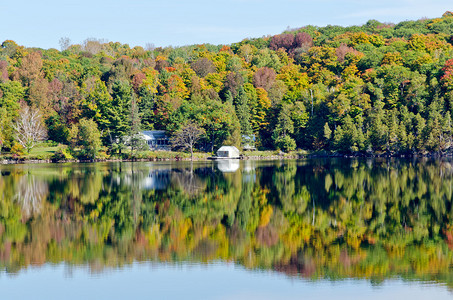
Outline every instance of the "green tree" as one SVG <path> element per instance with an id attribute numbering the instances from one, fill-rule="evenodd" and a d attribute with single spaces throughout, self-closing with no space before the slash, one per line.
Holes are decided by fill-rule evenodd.
<path id="1" fill-rule="evenodd" d="M 387 141 L 387 136 L 388 128 L 385 123 L 385 112 L 383 108 L 385 103 L 378 101 L 375 105 L 370 114 L 369 119 L 370 117 L 369 124 L 369 140 L 373 150 L 376 151 L 383 151 L 386 149 Z"/>
<path id="2" fill-rule="evenodd" d="M 327 147 L 328 145 L 328 144 L 332 136 L 332 131 L 329 126 L 327 122 L 326 122 L 324 126 L 324 137 L 326 141 Z"/>
<path id="3" fill-rule="evenodd" d="M 198 124 L 205 132 L 205 144 L 212 153 L 215 148 L 225 145 L 234 145 L 239 147 L 241 142 L 240 125 L 232 105 L 215 100 L 208 100 L 206 103 L 198 105 L 188 102 L 183 103 L 172 116 L 172 122 L 181 125 L 188 121 L 192 121 Z M 177 127 L 176 131 L 181 129 Z"/>
<path id="4" fill-rule="evenodd" d="M 68 142 L 69 135 L 69 131 L 66 125 L 61 121 L 61 118 L 59 114 L 54 114 L 47 118 L 45 122 L 48 129 L 48 139 L 59 143 L 67 144 Z"/>
<path id="5" fill-rule="evenodd" d="M 93 83 L 88 86 L 86 84 L 84 85 L 85 91 L 82 117 L 95 120 L 100 130 L 104 131 L 104 134 L 106 134 L 111 124 L 111 120 L 109 114 L 111 113 L 111 109 L 113 105 L 113 101 L 112 97 L 109 93 L 107 88 L 104 82 L 100 79 L 96 79 Z"/>
<path id="6" fill-rule="evenodd" d="M 141 150 L 146 150 L 147 146 L 145 141 L 142 136 L 141 131 L 141 122 L 139 114 L 139 111 L 137 103 L 135 94 L 133 94 L 132 97 L 130 111 L 130 131 L 127 140 L 128 143 L 131 148 L 131 156 L 134 157 L 134 151 Z"/>
<path id="7" fill-rule="evenodd" d="M 234 100 L 236 114 L 238 118 L 241 128 L 241 134 L 244 135 L 248 135 L 252 134 L 252 130 L 250 122 L 250 108 L 248 104 L 248 99 L 247 95 L 244 90 L 241 86 L 238 93 Z"/>
<path id="8" fill-rule="evenodd" d="M 294 140 L 291 136 L 294 132 L 294 123 L 291 117 L 290 105 L 284 104 L 281 109 L 277 120 L 277 124 L 274 130 L 273 137 L 275 147 L 284 151 L 291 151 L 296 148 L 296 144 Z"/>
<path id="9" fill-rule="evenodd" d="M 337 149 L 344 152 L 356 152 L 360 150 L 359 129 L 350 115 L 347 115 L 344 119 L 342 125 L 337 126 L 334 133 L 334 141 Z"/>
<path id="10" fill-rule="evenodd" d="M 102 145 L 101 138 L 101 134 L 96 123 L 90 119 L 81 119 L 79 124 L 78 137 L 78 143 L 81 147 L 83 156 L 89 159 L 95 159 L 101 149 Z"/>
<path id="11" fill-rule="evenodd" d="M 18 81 L 8 81 L 6 82 L 0 82 L 0 108 L 2 109 L 1 116 L 2 138 L 2 147 L 10 149 L 13 145 L 14 140 L 13 121 L 18 115 L 19 110 L 20 106 L 19 101 L 24 98 L 25 94 L 25 90 Z"/>
<path id="12" fill-rule="evenodd" d="M 128 82 L 124 81 L 118 81 L 114 83 L 112 88 L 113 92 L 113 99 L 106 109 L 105 113 L 107 117 L 107 129 L 109 133 L 110 143 L 113 144 L 123 144 L 123 138 L 129 134 L 131 125 L 130 116 L 132 96 L 132 90 Z"/>
<path id="13" fill-rule="evenodd" d="M 0 107 L 0 120 L 3 120 L 1 121 L 0 122 L 0 156 L 4 143 L 5 145 L 6 133 L 7 129 L 10 124 L 8 124 L 7 120 L 8 120 L 6 108 L 2 107 L 1 109 Z"/>

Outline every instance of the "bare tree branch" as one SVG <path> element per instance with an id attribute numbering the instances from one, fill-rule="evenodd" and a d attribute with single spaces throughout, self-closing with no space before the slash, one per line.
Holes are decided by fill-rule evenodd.
<path id="1" fill-rule="evenodd" d="M 59 43 L 61 51 L 64 51 L 68 49 L 71 45 L 71 40 L 67 37 L 61 37 L 59 41 Z"/>
<path id="2" fill-rule="evenodd" d="M 35 146 L 37 142 L 44 140 L 47 136 L 46 130 L 42 122 L 42 118 L 40 113 L 38 109 L 33 109 L 26 105 L 22 107 L 22 108 L 16 121 L 13 125 L 16 134 L 16 138 L 19 143 L 27 150 L 27 153 L 30 153 L 31 149 Z"/>
<path id="3" fill-rule="evenodd" d="M 189 122 L 178 131 L 176 133 L 171 139 L 171 143 L 173 147 L 179 147 L 185 149 L 190 149 L 191 155 L 191 160 L 193 160 L 193 148 L 196 143 L 203 135 L 205 131 L 195 123 Z"/>

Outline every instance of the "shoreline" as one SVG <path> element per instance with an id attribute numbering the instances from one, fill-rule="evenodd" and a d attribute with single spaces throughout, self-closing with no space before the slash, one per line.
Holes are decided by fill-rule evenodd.
<path id="1" fill-rule="evenodd" d="M 67 160 L 55 161 L 48 159 L 39 160 L 35 159 L 27 160 L 0 160 L 0 165 L 29 164 L 51 164 L 74 163 L 85 163 L 108 162 L 148 162 L 171 161 L 190 161 L 192 160 L 189 158 L 139 158 L 137 159 L 105 159 L 83 160 Z M 294 159 L 309 158 L 305 156 L 301 156 L 291 155 L 289 156 L 256 156 L 244 157 L 236 160 L 275 160 Z M 216 161 L 206 157 L 204 158 L 194 158 L 193 161 Z"/>
<path id="2" fill-rule="evenodd" d="M 411 158 L 442 158 L 453 157 L 453 153 L 438 153 L 416 154 L 401 154 L 397 155 L 379 154 L 368 155 L 362 154 L 350 154 L 328 153 L 311 153 L 307 152 L 305 153 L 284 153 L 269 155 L 258 155 L 242 156 L 237 160 L 279 160 L 302 159 L 329 158 L 398 158 L 402 159 Z M 74 163 L 85 163 L 108 162 L 147 162 L 170 161 L 191 161 L 190 157 L 183 157 L 175 156 L 173 157 L 154 157 L 129 159 L 131 158 L 123 159 L 119 158 L 86 160 L 60 160 L 56 161 L 51 159 L 4 159 L 0 158 L 0 165 L 41 164 L 51 164 Z M 201 157 L 194 157 L 193 161 L 205 161 L 212 160 L 210 156 L 205 156 Z"/>

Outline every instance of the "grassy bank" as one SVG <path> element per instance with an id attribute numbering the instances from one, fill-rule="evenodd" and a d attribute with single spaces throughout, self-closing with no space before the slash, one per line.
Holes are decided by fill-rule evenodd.
<path id="1" fill-rule="evenodd" d="M 29 154 L 21 153 L 2 153 L 0 156 L 0 163 L 15 163 L 38 162 L 79 162 L 87 160 L 77 158 L 77 155 L 71 155 L 67 146 L 42 144 L 37 146 L 31 150 Z M 143 151 L 132 153 L 127 150 L 120 155 L 108 155 L 104 152 L 100 152 L 98 157 L 93 161 L 136 161 L 134 160 L 143 161 L 175 160 L 190 160 L 191 158 L 190 153 L 169 151 Z M 206 159 L 212 155 L 210 153 L 194 153 L 193 160 L 208 160 Z M 61 155 L 63 151 L 65 154 Z"/>
<path id="2" fill-rule="evenodd" d="M 5 160 L 51 160 L 52 158 L 58 150 L 59 149 L 58 145 L 45 144 L 34 147 L 28 154 L 24 153 L 3 153 L 0 155 L 0 159 Z"/>
<path id="3" fill-rule="evenodd" d="M 70 156 L 65 158 L 61 153 L 63 148 L 65 153 L 70 153 L 66 146 L 62 146 L 45 144 L 37 145 L 29 154 L 19 154 L 5 153 L 0 156 L 0 162 L 5 163 L 48 162 L 76 162 L 85 161 L 76 157 Z M 142 161 L 179 160 L 191 160 L 190 153 L 185 152 L 165 151 L 142 151 L 131 153 L 128 149 L 120 155 L 107 155 L 103 151 L 94 161 Z M 284 153 L 280 151 L 271 150 L 267 151 L 243 151 L 241 156 L 245 159 L 291 159 L 305 157 L 310 154 L 308 151 L 302 150 L 293 151 L 288 153 Z M 211 153 L 197 152 L 193 156 L 193 160 L 206 160 L 213 155 Z"/>
<path id="4" fill-rule="evenodd" d="M 296 159 L 300 158 L 307 157 L 312 154 L 309 151 L 305 150 L 298 150 L 285 153 L 278 150 L 270 150 L 268 151 L 247 151 L 242 153 L 242 155 L 244 159 L 258 160 L 263 160 L 270 159 L 268 160 L 277 159 Z"/>
<path id="5" fill-rule="evenodd" d="M 126 153 L 123 155 L 123 159 L 148 160 L 191 160 L 191 157 L 190 153 L 181 152 L 167 151 L 141 151 L 143 152 L 138 152 L 131 155 L 130 153 Z M 194 153 L 193 158 L 195 160 L 205 160 L 212 155 L 209 153 Z"/>
<path id="6" fill-rule="evenodd" d="M 33 148 L 29 154 L 24 154 L 2 153 L 0 156 L 0 164 L 31 163 L 68 162 L 81 162 L 94 161 L 98 162 L 107 161 L 159 161 L 168 160 L 175 161 L 191 159 L 190 153 L 185 152 L 167 151 L 142 151 L 131 153 L 130 150 L 123 150 L 122 155 L 108 155 L 103 151 L 93 160 L 88 160 L 72 155 L 66 145 L 45 144 L 41 144 Z M 264 151 L 244 151 L 241 153 L 242 159 L 253 160 L 296 159 L 310 157 L 361 157 L 365 155 L 345 155 L 337 152 L 298 150 L 285 153 L 278 150 L 268 150 Z M 213 153 L 196 152 L 193 157 L 194 161 L 207 160 Z M 438 156 L 452 156 L 451 153 L 431 153 L 426 154 L 414 154 L 414 156 L 420 157 L 437 155 Z M 386 153 L 373 153 L 375 154 L 365 156 L 370 157 L 393 156 Z M 396 156 L 399 157 L 410 157 L 408 156 Z"/>

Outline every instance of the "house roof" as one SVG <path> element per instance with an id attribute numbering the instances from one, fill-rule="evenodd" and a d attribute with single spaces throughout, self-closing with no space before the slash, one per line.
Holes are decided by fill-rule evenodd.
<path id="1" fill-rule="evenodd" d="M 216 151 L 234 151 L 239 152 L 239 150 L 234 146 L 223 146 Z"/>
<path id="2" fill-rule="evenodd" d="M 242 135 L 242 139 L 246 141 L 256 141 L 256 138 L 254 134 L 250 135 Z"/>
<path id="3" fill-rule="evenodd" d="M 166 131 L 162 130 L 156 130 L 154 131 L 143 131 L 142 133 L 146 141 L 147 140 L 151 140 L 164 139 L 168 138 L 166 134 Z"/>

